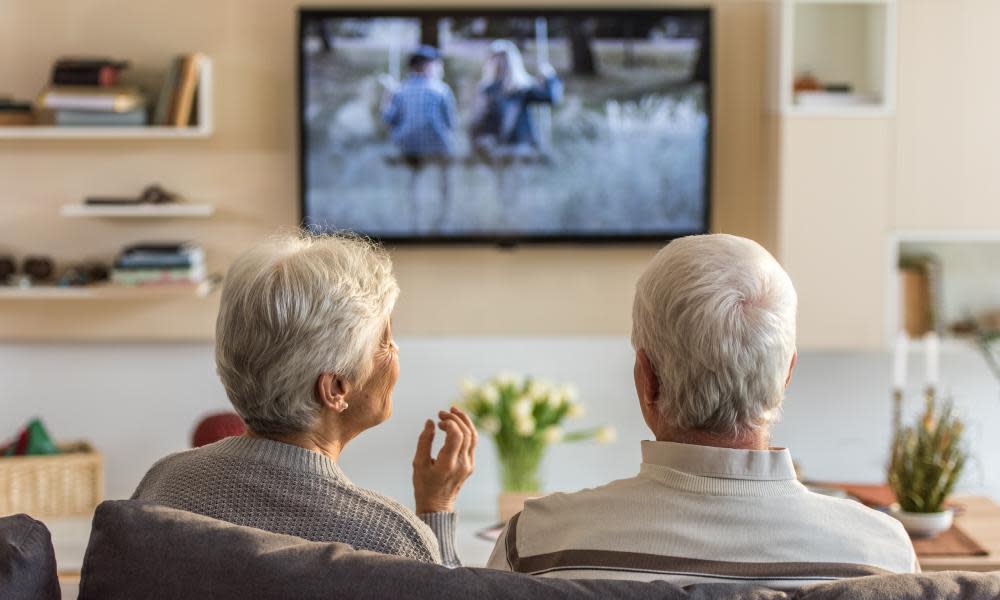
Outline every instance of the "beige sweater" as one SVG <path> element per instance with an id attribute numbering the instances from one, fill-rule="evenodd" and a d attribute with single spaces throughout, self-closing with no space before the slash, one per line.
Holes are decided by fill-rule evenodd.
<path id="1" fill-rule="evenodd" d="M 797 481 L 788 450 L 748 451 L 661 442 L 642 442 L 643 461 L 638 476 L 570 494 L 555 494 L 527 503 L 522 513 L 510 522 L 496 545 L 488 567 L 553 577 L 667 580 L 683 585 L 700 582 L 751 582 L 774 587 L 789 587 L 847 577 L 918 570 L 914 549 L 901 525 L 890 517 L 851 500 L 838 499 L 811 493 Z"/>

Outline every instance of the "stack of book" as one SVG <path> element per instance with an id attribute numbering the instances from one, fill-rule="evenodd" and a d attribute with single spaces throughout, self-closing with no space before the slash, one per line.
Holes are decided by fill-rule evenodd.
<path id="1" fill-rule="evenodd" d="M 38 108 L 45 116 L 43 120 L 59 126 L 140 126 L 146 124 L 145 99 L 137 87 L 120 84 L 121 73 L 129 64 L 125 61 L 119 61 L 107 58 L 61 58 L 53 66 L 50 84 L 39 96 L 36 102 Z"/>
<path id="2" fill-rule="evenodd" d="M 117 259 L 111 274 L 111 283 L 125 285 L 197 284 L 204 280 L 206 275 L 204 251 L 199 245 L 189 242 L 180 243 L 141 243 L 124 247 Z"/>

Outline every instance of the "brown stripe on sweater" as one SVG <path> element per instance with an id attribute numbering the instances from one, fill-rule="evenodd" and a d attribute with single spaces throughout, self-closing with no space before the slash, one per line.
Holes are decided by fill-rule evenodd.
<path id="1" fill-rule="evenodd" d="M 805 580 L 835 579 L 887 574 L 891 572 L 880 568 L 863 564 L 822 562 L 745 562 L 712 560 L 609 550 L 566 550 L 524 557 L 520 556 L 517 549 L 517 532 L 519 513 L 510 520 L 506 540 L 506 557 L 512 571 L 537 575 L 560 570 L 595 570 L 686 575 L 720 579 Z"/>

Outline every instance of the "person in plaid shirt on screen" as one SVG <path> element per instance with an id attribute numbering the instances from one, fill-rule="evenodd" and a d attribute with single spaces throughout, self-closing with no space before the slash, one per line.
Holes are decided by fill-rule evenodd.
<path id="1" fill-rule="evenodd" d="M 388 99 L 382 114 L 383 121 L 389 126 L 392 139 L 400 153 L 402 160 L 411 170 L 409 193 L 413 225 L 415 229 L 420 227 L 418 195 L 420 175 L 425 168 L 436 164 L 440 170 L 440 208 L 436 225 L 440 226 L 447 215 L 450 202 L 449 167 L 454 151 L 452 136 L 457 120 L 454 96 L 451 89 L 443 80 L 443 66 L 440 53 L 435 47 L 421 45 L 411 55 L 409 61 L 410 74 Z"/>

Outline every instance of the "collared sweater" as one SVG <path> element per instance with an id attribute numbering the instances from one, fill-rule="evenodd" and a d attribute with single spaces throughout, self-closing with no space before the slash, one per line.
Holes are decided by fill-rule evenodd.
<path id="1" fill-rule="evenodd" d="M 913 546 L 899 521 L 852 500 L 834 498 L 813 493 L 797 482 L 789 450 L 749 451 L 664 442 L 643 442 L 641 470 L 636 477 L 615 481 L 601 487 L 568 494 L 559 493 L 527 502 L 523 511 L 508 523 L 494 550 L 488 567 L 551 577 L 667 580 L 682 585 L 704 582 L 747 582 L 780 588 L 856 576 L 919 570 Z"/>
<path id="2" fill-rule="evenodd" d="M 455 550 L 455 513 L 426 513 L 417 515 L 393 500 L 351 483 L 337 464 L 326 455 L 296 446 L 262 438 L 232 437 L 203 447 L 172 454 L 155 463 L 142 480 L 132 497 L 226 521 L 231 523 L 323 542 L 342 542 L 360 549 L 452 566 L 461 565 Z"/>

